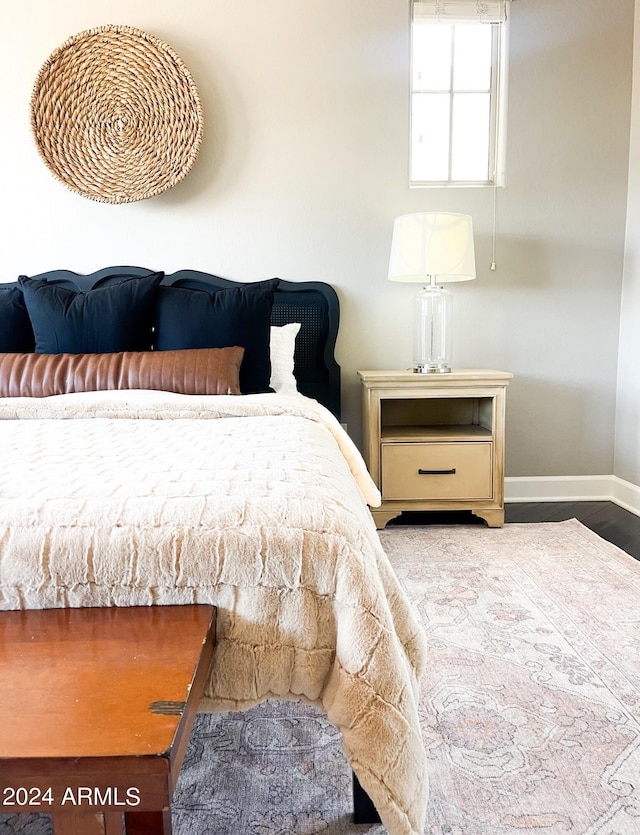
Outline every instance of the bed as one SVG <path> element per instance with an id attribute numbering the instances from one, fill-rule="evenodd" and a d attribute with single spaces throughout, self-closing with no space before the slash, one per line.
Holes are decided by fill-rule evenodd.
<path id="1" fill-rule="evenodd" d="M 0 287 L 0 609 L 212 603 L 218 607 L 217 649 L 201 710 L 240 710 L 268 698 L 298 699 L 320 706 L 341 732 L 348 761 L 391 835 L 422 834 L 427 800 L 426 760 L 418 719 L 417 680 L 425 668 L 425 640 L 378 539 L 368 507 L 381 500 L 359 454 L 340 424 L 340 371 L 334 357 L 339 311 L 335 290 L 319 282 L 235 282 L 187 269 L 168 275 L 136 267 L 111 267 L 86 276 L 56 270 Z"/>

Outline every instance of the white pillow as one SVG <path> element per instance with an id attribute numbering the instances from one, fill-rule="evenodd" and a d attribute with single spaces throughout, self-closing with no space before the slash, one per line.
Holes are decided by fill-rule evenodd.
<path id="1" fill-rule="evenodd" d="M 271 370 L 270 386 L 276 393 L 285 394 L 296 394 L 298 390 L 293 372 L 294 366 L 294 358 L 295 340 L 300 328 L 300 323 L 292 323 L 282 326 L 271 326 L 270 331 L 270 348 Z"/>

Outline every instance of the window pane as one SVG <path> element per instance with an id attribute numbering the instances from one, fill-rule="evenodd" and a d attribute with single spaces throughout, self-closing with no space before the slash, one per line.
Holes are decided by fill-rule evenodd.
<path id="1" fill-rule="evenodd" d="M 491 81 L 492 45 L 492 26 L 487 24 L 463 24 L 455 26 L 454 68 L 454 90 L 489 90 Z"/>
<path id="2" fill-rule="evenodd" d="M 501 170 L 502 153 L 501 136 L 496 133 L 499 120 L 494 110 L 500 106 L 500 93 L 506 66 L 503 62 L 502 25 L 473 22 L 442 23 L 434 20 L 414 20 L 412 28 L 411 183 L 416 186 L 443 183 L 490 183 Z"/>
<path id="3" fill-rule="evenodd" d="M 438 181 L 447 180 L 449 176 L 449 115 L 450 99 L 449 94 L 413 94 L 412 99 L 412 136 L 411 179 L 417 181 Z"/>
<path id="4" fill-rule="evenodd" d="M 450 89 L 451 72 L 452 26 L 447 24 L 414 24 L 413 29 L 413 90 L 446 90 Z"/>
<path id="5" fill-rule="evenodd" d="M 452 176 L 453 180 L 472 181 L 486 181 L 490 178 L 488 168 L 490 119 L 490 94 L 454 94 L 453 106 L 452 149 Z"/>

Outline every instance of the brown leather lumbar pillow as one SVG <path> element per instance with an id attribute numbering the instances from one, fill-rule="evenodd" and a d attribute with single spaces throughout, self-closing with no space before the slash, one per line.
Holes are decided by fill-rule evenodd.
<path id="1" fill-rule="evenodd" d="M 239 372 L 245 348 L 234 347 L 92 354 L 78 354 L 0 353 L 0 397 L 40 397 L 77 392 L 123 389 L 153 389 L 185 394 L 218 395 L 240 395 Z"/>

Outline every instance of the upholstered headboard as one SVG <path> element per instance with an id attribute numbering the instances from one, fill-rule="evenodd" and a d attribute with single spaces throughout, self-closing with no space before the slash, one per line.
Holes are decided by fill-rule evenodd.
<path id="1" fill-rule="evenodd" d="M 334 356 L 339 320 L 339 304 L 336 292 L 330 285 L 322 282 L 291 282 L 281 280 L 275 293 L 271 324 L 277 326 L 299 321 L 301 327 L 296 340 L 294 371 L 300 392 L 319 401 L 339 418 L 341 405 L 340 386 L 340 369 Z M 85 275 L 66 270 L 55 270 L 31 276 L 74 289 L 83 291 L 121 281 L 123 276 L 145 276 L 156 272 L 147 268 L 126 266 L 113 266 Z M 168 286 L 180 286 L 192 289 L 208 290 L 242 286 L 243 282 L 233 281 L 200 271 L 185 269 L 165 276 L 160 284 Z"/>

